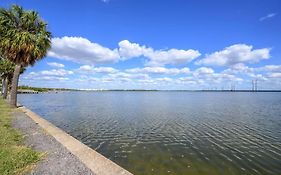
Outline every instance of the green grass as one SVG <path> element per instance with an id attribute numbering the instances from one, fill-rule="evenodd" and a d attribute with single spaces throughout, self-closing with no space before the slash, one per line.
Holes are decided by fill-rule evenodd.
<path id="1" fill-rule="evenodd" d="M 38 162 L 42 154 L 39 153 L 27 147 L 22 144 L 23 138 L 20 132 L 15 129 L 11 126 L 12 118 L 12 109 L 8 107 L 5 101 L 0 97 L 0 174 L 5 175 L 24 174 L 34 166 L 36 162 Z"/>

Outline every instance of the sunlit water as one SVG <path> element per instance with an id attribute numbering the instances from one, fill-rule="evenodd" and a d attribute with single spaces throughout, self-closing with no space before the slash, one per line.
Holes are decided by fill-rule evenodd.
<path id="1" fill-rule="evenodd" d="M 19 95 L 19 102 L 26 106 L 46 119 L 105 156 L 135 174 L 180 174 L 228 174 L 281 174 L 281 93 L 262 93 L 238 92 L 232 93 L 220 92 L 65 92 L 61 93 L 24 94 Z"/>

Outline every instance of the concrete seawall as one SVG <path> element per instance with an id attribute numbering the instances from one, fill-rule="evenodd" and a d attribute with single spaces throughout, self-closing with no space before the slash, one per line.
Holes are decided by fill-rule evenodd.
<path id="1" fill-rule="evenodd" d="M 23 106 L 22 107 L 18 108 L 23 112 L 36 123 L 41 127 L 49 134 L 53 137 L 61 144 L 81 161 L 87 167 L 95 174 L 98 175 L 131 175 L 133 174 L 129 172 L 115 163 L 105 157 L 84 144 L 55 126 L 38 115 L 27 108 Z"/>

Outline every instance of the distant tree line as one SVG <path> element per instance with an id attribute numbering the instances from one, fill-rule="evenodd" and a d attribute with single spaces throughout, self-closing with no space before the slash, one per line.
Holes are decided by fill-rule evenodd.
<path id="1" fill-rule="evenodd" d="M 47 88 L 37 87 L 33 87 L 25 85 L 17 87 L 22 90 L 31 90 L 39 92 L 43 92 L 54 91 L 78 91 L 78 90 L 66 88 Z"/>

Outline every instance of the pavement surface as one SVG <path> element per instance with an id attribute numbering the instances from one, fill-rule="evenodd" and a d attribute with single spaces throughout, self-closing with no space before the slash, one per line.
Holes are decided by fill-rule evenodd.
<path id="1" fill-rule="evenodd" d="M 32 175 L 94 175 L 91 170 L 84 165 L 80 160 L 66 149 L 66 148 L 47 133 L 37 124 L 31 119 L 27 115 L 20 111 L 15 111 L 14 114 L 13 127 L 17 128 L 23 133 L 24 137 L 25 144 L 29 147 L 40 152 L 46 153 L 43 158 L 29 174 Z"/>

